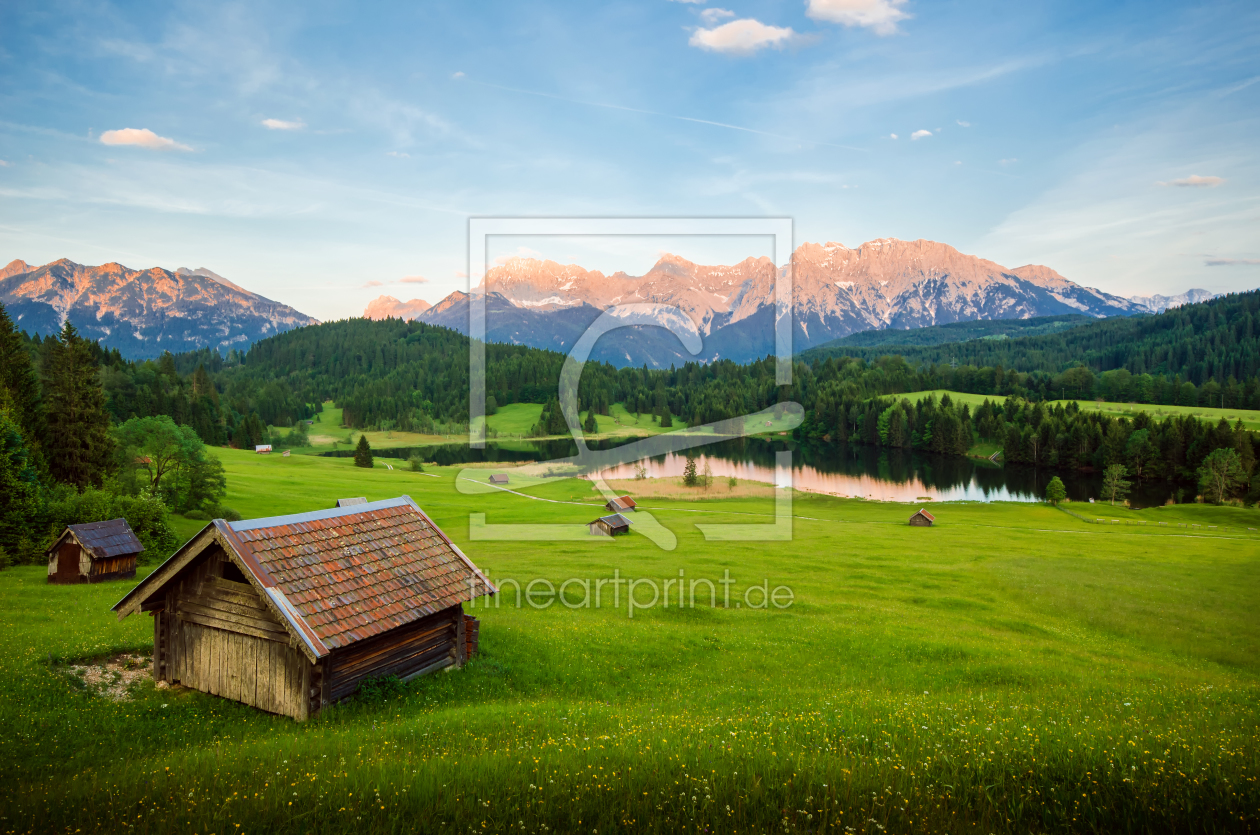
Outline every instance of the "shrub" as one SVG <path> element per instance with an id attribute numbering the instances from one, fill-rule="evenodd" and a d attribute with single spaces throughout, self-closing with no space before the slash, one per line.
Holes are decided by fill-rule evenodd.
<path id="1" fill-rule="evenodd" d="M 414 453 L 408 458 L 408 463 L 409 467 L 412 472 L 424 472 L 423 461 L 421 457 L 418 454 Z"/>
<path id="2" fill-rule="evenodd" d="M 197 521 L 210 521 L 212 517 L 207 511 L 193 509 L 195 510 L 189 510 L 182 514 L 187 519 Z"/>

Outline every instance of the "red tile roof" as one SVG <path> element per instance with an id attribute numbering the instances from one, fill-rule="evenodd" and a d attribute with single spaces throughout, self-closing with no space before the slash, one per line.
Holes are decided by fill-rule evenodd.
<path id="1" fill-rule="evenodd" d="M 492 585 L 413 501 L 404 498 L 283 517 L 232 523 L 214 522 L 279 607 L 285 610 L 294 628 L 299 628 L 318 655 L 403 625 L 495 590 Z"/>
<path id="2" fill-rule="evenodd" d="M 922 515 L 930 521 L 935 521 L 934 516 L 930 513 L 924 509 L 920 509 L 915 515 Z"/>

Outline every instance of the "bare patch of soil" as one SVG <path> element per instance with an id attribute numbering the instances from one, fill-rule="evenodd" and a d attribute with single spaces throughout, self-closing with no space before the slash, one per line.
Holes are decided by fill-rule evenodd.
<path id="1" fill-rule="evenodd" d="M 143 681 L 152 682 L 151 658 L 139 654 L 131 653 L 122 653 L 93 664 L 81 663 L 68 665 L 67 673 L 82 683 L 90 690 L 112 701 L 124 701 L 130 699 L 130 691 L 133 685 Z"/>

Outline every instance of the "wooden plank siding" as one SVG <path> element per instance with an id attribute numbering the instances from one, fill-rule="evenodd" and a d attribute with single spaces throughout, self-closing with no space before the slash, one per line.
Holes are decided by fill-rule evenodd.
<path id="1" fill-rule="evenodd" d="M 441 661 L 449 660 L 450 664 L 460 664 L 457 637 L 463 618 L 462 606 L 456 605 L 414 622 L 334 652 L 327 661 L 328 701 L 336 701 L 354 693 L 363 678 L 394 676 L 405 677 Z"/>

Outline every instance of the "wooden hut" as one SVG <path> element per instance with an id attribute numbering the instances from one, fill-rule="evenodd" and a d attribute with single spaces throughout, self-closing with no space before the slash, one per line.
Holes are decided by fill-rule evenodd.
<path id="1" fill-rule="evenodd" d="M 366 497 L 352 497 L 350 498 L 346 498 L 338 499 L 335 505 L 336 508 L 342 508 L 365 504 L 367 502 Z"/>
<path id="2" fill-rule="evenodd" d="M 909 518 L 909 524 L 912 526 L 921 526 L 928 527 L 932 526 L 935 520 L 933 515 L 924 509 L 921 509 Z"/>
<path id="3" fill-rule="evenodd" d="M 68 526 L 46 552 L 48 563 L 48 582 L 58 584 L 93 583 L 107 580 L 133 578 L 136 573 L 137 556 L 145 549 L 124 518 Z"/>
<path id="4" fill-rule="evenodd" d="M 636 510 L 637 506 L 636 502 L 628 495 L 624 495 L 610 500 L 605 504 L 605 508 L 612 513 L 619 513 L 632 512 Z"/>
<path id="5" fill-rule="evenodd" d="M 596 535 L 613 536 L 629 533 L 631 521 L 619 513 L 615 513 L 595 519 L 588 524 L 589 534 Z"/>
<path id="6" fill-rule="evenodd" d="M 505 485 L 509 483 L 509 477 L 507 474 L 497 473 L 489 475 L 489 483 L 496 485 Z"/>
<path id="7" fill-rule="evenodd" d="M 120 619 L 142 610 L 154 616 L 154 680 L 181 684 L 301 720 L 355 692 L 363 678 L 396 675 L 404 680 L 465 662 L 470 644 L 462 604 L 496 589 L 409 496 L 364 504 L 241 522 L 213 521 L 113 607 Z"/>

